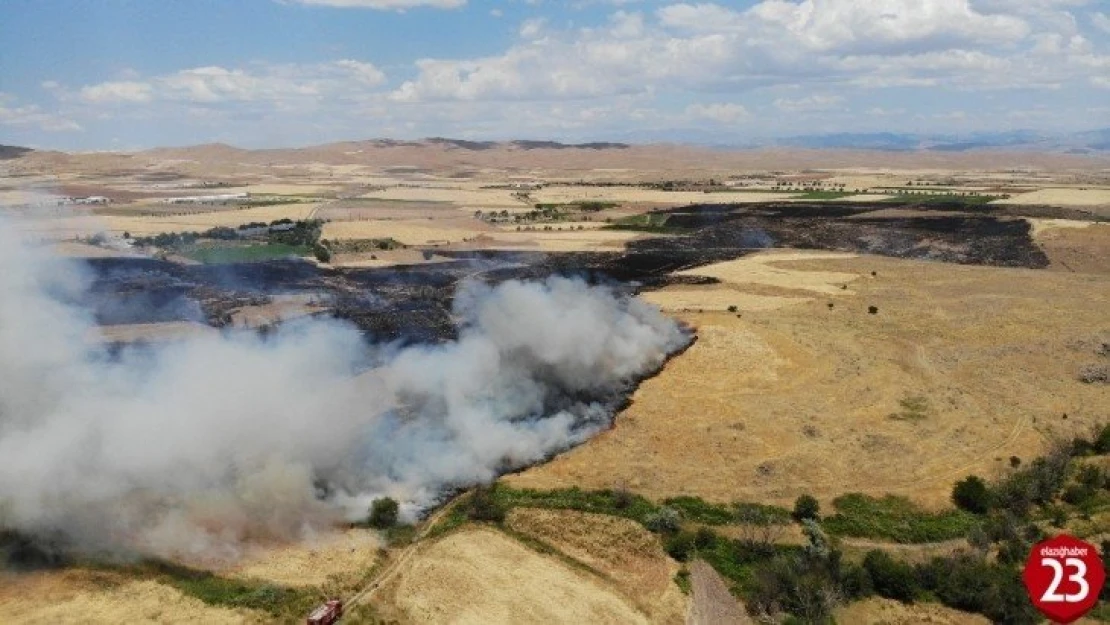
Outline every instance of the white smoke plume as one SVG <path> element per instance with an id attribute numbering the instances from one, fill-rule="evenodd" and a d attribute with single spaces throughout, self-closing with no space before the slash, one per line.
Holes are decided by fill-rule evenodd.
<path id="1" fill-rule="evenodd" d="M 75 304 L 89 282 L 80 263 L 53 257 L 46 248 L 23 245 L 14 229 L 0 220 L 0 526 L 36 535 L 60 536 L 76 549 L 206 558 L 234 557 L 244 543 L 296 537 L 339 520 L 363 518 L 374 497 L 395 496 L 410 518 L 450 489 L 488 481 L 504 470 L 526 465 L 583 440 L 610 424 L 612 400 L 689 340 L 682 328 L 645 303 L 575 280 L 554 277 L 542 282 L 462 285 L 453 310 L 461 325 L 457 342 L 397 349 L 369 346 L 355 328 L 330 319 L 287 324 L 265 340 L 251 333 L 209 335 L 110 356 L 90 335 L 97 329 L 89 315 Z M 376 366 L 360 374 L 369 354 Z"/>

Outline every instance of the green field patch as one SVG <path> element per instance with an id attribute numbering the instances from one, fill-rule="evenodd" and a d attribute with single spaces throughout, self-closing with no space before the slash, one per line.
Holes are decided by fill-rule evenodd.
<path id="1" fill-rule="evenodd" d="M 922 510 L 906 498 L 892 495 L 876 498 L 858 493 L 850 493 L 837 498 L 832 503 L 837 513 L 822 520 L 822 527 L 829 533 L 835 535 L 885 540 L 901 543 L 930 543 L 963 538 L 980 523 L 980 519 L 965 511 L 953 509 L 935 513 Z"/>
<path id="2" fill-rule="evenodd" d="M 791 199 L 810 200 L 832 200 L 855 196 L 860 194 L 853 192 L 831 191 L 805 191 Z"/>
<path id="3" fill-rule="evenodd" d="M 135 564 L 121 565 L 104 564 L 91 566 L 92 570 L 108 570 L 135 579 L 149 579 L 168 586 L 212 606 L 258 610 L 281 618 L 298 617 L 309 612 L 319 601 L 319 590 L 290 588 L 260 580 L 248 579 L 234 579 L 220 576 L 211 572 L 157 559 L 148 559 Z"/>
<path id="4" fill-rule="evenodd" d="M 207 264 L 218 264 L 248 262 L 258 262 L 311 255 L 312 250 L 310 246 L 273 243 L 271 244 L 243 245 L 229 244 L 198 244 L 189 248 L 180 250 L 180 254 L 188 258 Z"/>

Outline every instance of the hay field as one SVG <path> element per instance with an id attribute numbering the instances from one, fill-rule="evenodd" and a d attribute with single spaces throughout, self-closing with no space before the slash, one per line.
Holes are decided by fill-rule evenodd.
<path id="1" fill-rule="evenodd" d="M 200 623 L 223 624 L 260 623 L 266 621 L 263 614 L 249 610 L 220 608 L 209 606 L 172 588 L 153 581 L 127 581 L 110 574 L 94 574 L 84 571 L 57 571 L 0 577 L 0 623 L 132 623 L 136 622 L 172 624 Z"/>
<path id="2" fill-rule="evenodd" d="M 359 197 L 365 199 L 374 199 L 428 202 L 446 202 L 467 210 L 494 208 L 501 209 L 531 209 L 531 205 L 512 197 L 514 191 L 506 189 L 481 189 L 478 184 L 454 187 L 420 186 L 392 187 L 384 190 L 370 192 Z"/>
<path id="3" fill-rule="evenodd" d="M 574 559 L 609 577 L 624 596 L 628 598 L 654 623 L 683 623 L 687 609 L 687 600 L 672 580 L 680 567 L 664 555 L 659 538 L 634 521 L 617 517 L 572 511 L 519 508 L 513 510 L 507 520 L 508 526 L 513 530 L 538 539 Z"/>
<path id="4" fill-rule="evenodd" d="M 626 242 L 642 238 L 644 234 L 631 231 L 603 230 L 597 228 L 595 223 L 591 229 L 571 231 L 565 224 L 559 224 L 564 230 L 541 231 L 543 230 L 518 232 L 509 230 L 502 230 L 487 241 L 482 241 L 481 246 L 485 249 L 530 249 L 555 252 L 596 251 L 613 251 L 622 249 Z"/>
<path id="5" fill-rule="evenodd" d="M 318 205 L 309 203 L 301 203 L 226 210 L 217 210 L 184 215 L 146 216 L 72 216 L 53 219 L 31 219 L 18 222 L 20 228 L 29 233 L 55 240 L 106 232 L 117 234 L 128 232 L 135 236 L 145 236 L 168 232 L 201 231 L 220 226 L 234 227 L 251 222 L 269 222 L 284 218 L 298 220 L 310 217 Z"/>
<path id="6" fill-rule="evenodd" d="M 540 189 L 531 193 L 532 200 L 538 203 L 567 203 L 584 200 L 591 201 L 608 201 L 622 203 L 638 203 L 675 205 L 694 204 L 722 204 L 779 201 L 795 197 L 799 194 L 765 192 L 714 192 L 710 193 L 687 191 L 666 191 L 628 187 L 559 186 Z"/>
<path id="7" fill-rule="evenodd" d="M 575 569 L 552 557 L 543 556 L 496 530 L 476 528 L 458 531 L 421 548 L 386 587 L 387 601 L 399 614 L 387 616 L 404 622 L 469 624 L 526 623 L 648 623 L 647 617 L 595 575 Z"/>
<path id="8" fill-rule="evenodd" d="M 268 549 L 257 549 L 238 564 L 222 573 L 234 577 L 261 579 L 290 587 L 309 586 L 324 586 L 328 584 L 351 585 L 372 569 L 378 558 L 378 549 L 383 545 L 377 532 L 364 529 L 353 528 L 343 531 L 317 536 L 297 544 L 279 546 Z"/>
<path id="9" fill-rule="evenodd" d="M 875 597 L 838 608 L 834 615 L 838 622 L 858 625 L 988 625 L 990 620 L 980 615 L 958 611 L 938 604 L 921 602 L 911 605 L 904 604 L 894 600 Z"/>
<path id="10" fill-rule="evenodd" d="M 1065 220 L 1052 220 L 1052 227 L 1034 227 L 1034 235 L 1037 243 L 1051 260 L 1050 269 L 1071 272 L 1110 274 L 1110 227 L 1110 223 L 1096 223 L 1086 227 L 1059 227 Z"/>
<path id="11" fill-rule="evenodd" d="M 449 242 L 458 243 L 470 238 L 493 231 L 493 228 L 477 220 L 426 220 L 397 220 L 337 221 L 325 223 L 322 234 L 322 239 L 357 239 L 392 238 L 406 245 L 425 245 Z"/>
<path id="12" fill-rule="evenodd" d="M 999 200 L 994 203 L 1003 204 L 1026 205 L 1050 205 L 1080 207 L 1110 206 L 1110 189 L 1103 189 L 1089 188 L 1085 189 L 1073 188 L 1046 188 L 1014 196 L 1008 199 Z"/>
<path id="13" fill-rule="evenodd" d="M 1043 452 L 1050 437 L 1082 433 L 1110 412 L 1110 396 L 1105 389 L 1076 381 L 1076 371 L 1098 357 L 1084 347 L 1095 336 L 1110 333 L 1110 276 L 965 266 L 863 256 L 777 262 L 774 267 L 817 274 L 794 281 L 799 301 L 773 310 L 751 310 L 738 315 L 711 311 L 678 315 L 698 329 L 699 341 L 636 391 L 632 405 L 617 417 L 615 428 L 550 462 L 505 479 L 513 486 L 607 488 L 621 485 L 654 498 L 693 493 L 714 501 L 738 500 L 788 504 L 800 494 L 811 493 L 826 502 L 847 491 L 903 494 L 930 506 L 946 506 L 953 481 L 973 472 L 989 477 L 1003 470 L 1010 455 L 1029 459 Z M 822 294 L 831 274 L 857 275 L 846 295 Z M 757 261 L 751 269 L 753 291 L 765 289 L 769 276 Z M 905 418 L 903 402 L 921 400 L 927 406 L 920 418 Z M 721 290 L 736 290 L 745 276 L 734 266 Z M 878 306 L 878 315 L 867 314 L 868 305 Z"/>

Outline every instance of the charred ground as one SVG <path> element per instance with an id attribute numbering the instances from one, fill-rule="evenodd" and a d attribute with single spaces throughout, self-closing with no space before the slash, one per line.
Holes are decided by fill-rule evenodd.
<path id="1" fill-rule="evenodd" d="M 954 263 L 1010 267 L 1045 268 L 1050 261 L 1032 239 L 1030 223 L 1015 215 L 1016 207 L 968 204 L 961 202 L 890 202 L 863 205 L 844 202 L 695 205 L 653 212 L 665 226 L 645 229 L 658 235 L 630 242 L 622 252 L 435 251 L 452 261 L 384 268 L 330 269 L 294 260 L 223 265 L 186 265 L 150 259 L 90 259 L 95 277 L 90 304 L 102 324 L 189 320 L 223 328 L 232 322 L 230 313 L 241 306 L 265 304 L 272 295 L 284 293 L 316 293 L 331 315 L 354 323 L 376 341 L 436 342 L 455 336 L 450 303 L 458 283 L 466 278 L 490 281 L 542 278 L 552 274 L 579 275 L 592 282 L 606 282 L 631 290 L 713 279 L 673 276 L 671 272 L 744 256 L 756 250 L 773 247 L 844 251 Z M 1079 211 L 1041 207 L 1021 207 L 1021 214 L 1042 217 L 1095 219 Z"/>

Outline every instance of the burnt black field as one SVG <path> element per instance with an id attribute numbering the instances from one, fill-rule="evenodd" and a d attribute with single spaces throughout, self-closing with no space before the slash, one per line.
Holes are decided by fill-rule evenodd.
<path id="1" fill-rule="evenodd" d="M 667 217 L 666 234 L 632 242 L 621 252 L 544 253 L 491 251 L 435 252 L 454 259 L 444 263 L 365 269 L 325 269 L 297 260 L 234 264 L 189 266 L 149 259 L 90 259 L 95 277 L 88 304 L 101 324 L 193 320 L 219 327 L 229 324 L 229 312 L 242 305 L 265 303 L 273 293 L 319 293 L 330 305 L 329 314 L 355 324 L 375 341 L 436 342 L 456 336 L 449 309 L 456 286 L 465 278 L 496 282 L 512 279 L 541 279 L 551 275 L 571 275 L 633 292 L 681 282 L 712 283 L 712 278 L 674 277 L 671 272 L 736 258 L 769 247 L 840 251 L 941 262 L 1006 267 L 1044 268 L 1050 261 L 1031 239 L 1029 223 L 1011 214 L 1015 207 L 937 203 L 925 205 L 889 203 L 860 204 L 829 202 L 696 205 L 656 212 Z M 1022 213 L 1048 217 L 1078 217 L 1069 210 L 1021 207 Z"/>

